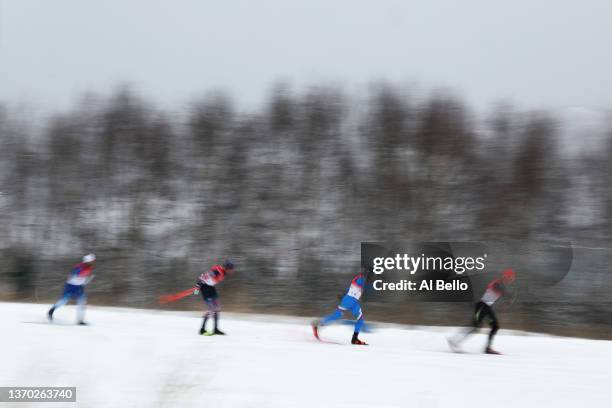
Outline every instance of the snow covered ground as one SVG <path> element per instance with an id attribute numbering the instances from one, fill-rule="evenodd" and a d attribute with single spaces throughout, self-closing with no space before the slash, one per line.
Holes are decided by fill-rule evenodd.
<path id="1" fill-rule="evenodd" d="M 132 407 L 255 407 L 259 408 L 278 407 L 369 407 L 612 407 L 612 342 L 501 332 L 495 346 L 506 355 L 494 356 L 480 354 L 485 334 L 475 336 L 465 344 L 466 354 L 455 354 L 448 351 L 445 339 L 454 330 L 447 328 L 409 328 L 382 324 L 374 332 L 361 335 L 372 345 L 366 347 L 321 343 L 312 339 L 306 319 L 224 314 L 221 327 L 229 335 L 208 337 L 196 335 L 201 321 L 197 313 L 90 307 L 87 316 L 91 326 L 74 326 L 75 309 L 67 306 L 56 313 L 56 324 L 47 324 L 45 320 L 47 305 L 0 303 L 0 386 L 77 386 L 77 407 L 127 408 Z M 352 332 L 350 327 L 342 325 L 324 330 L 325 337 L 346 343 Z M 54 403 L 53 407 L 75 407 L 74 403 Z M 44 404 L 19 403 L 16 407 L 39 406 Z"/>

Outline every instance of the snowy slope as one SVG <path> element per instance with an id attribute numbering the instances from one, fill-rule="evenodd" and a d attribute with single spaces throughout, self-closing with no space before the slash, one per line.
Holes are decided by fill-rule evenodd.
<path id="1" fill-rule="evenodd" d="M 448 353 L 445 338 L 453 329 L 429 328 L 409 329 L 396 326 L 384 326 L 361 336 L 372 344 L 367 347 L 318 343 L 312 339 L 306 321 L 301 319 L 238 315 L 224 316 L 222 326 L 229 336 L 204 337 L 196 335 L 200 322 L 196 313 L 162 312 L 92 307 L 88 311 L 89 327 L 73 326 L 75 308 L 67 307 L 57 311 L 57 324 L 44 324 L 47 305 L 0 303 L 0 325 L 2 333 L 0 352 L 0 386 L 77 386 L 77 407 L 216 407 L 311 407 L 556 407 L 612 407 L 612 342 L 564 338 L 501 332 L 495 345 L 506 355 L 491 356 L 478 353 L 484 341 L 484 335 L 475 336 L 465 346 L 467 354 Z M 351 327 L 339 326 L 326 329 L 325 337 L 345 342 L 350 338 Z M 57 407 L 75 404 L 51 404 Z"/>

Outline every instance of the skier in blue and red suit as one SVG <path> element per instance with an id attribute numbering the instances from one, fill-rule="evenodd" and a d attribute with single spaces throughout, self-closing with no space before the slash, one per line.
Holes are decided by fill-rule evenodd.
<path id="1" fill-rule="evenodd" d="M 327 325 L 341 318 L 346 310 L 350 311 L 356 320 L 354 331 L 352 338 L 351 343 L 357 345 L 368 345 L 357 337 L 364 323 L 364 317 L 359 301 L 363 293 L 366 283 L 367 276 L 363 273 L 360 273 L 353 278 L 349 287 L 343 296 L 340 303 L 334 312 L 326 316 L 319 321 L 313 321 L 312 326 L 314 335 L 318 340 L 320 327 Z"/>
<path id="2" fill-rule="evenodd" d="M 84 317 L 86 301 L 86 297 L 84 288 L 94 277 L 93 271 L 96 258 L 94 254 L 88 254 L 83 257 L 82 262 L 76 265 L 71 271 L 65 284 L 64 289 L 63 296 L 52 306 L 48 312 L 48 320 L 52 321 L 55 310 L 68 303 L 70 299 L 75 298 L 77 303 L 77 316 L 78 324 L 85 325 Z"/>

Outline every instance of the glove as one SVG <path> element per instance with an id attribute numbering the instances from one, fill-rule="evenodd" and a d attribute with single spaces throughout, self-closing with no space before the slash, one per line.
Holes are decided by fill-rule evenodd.
<path id="1" fill-rule="evenodd" d="M 196 295 L 198 295 L 200 293 L 200 289 L 196 287 L 197 288 L 194 288 L 193 294 Z"/>

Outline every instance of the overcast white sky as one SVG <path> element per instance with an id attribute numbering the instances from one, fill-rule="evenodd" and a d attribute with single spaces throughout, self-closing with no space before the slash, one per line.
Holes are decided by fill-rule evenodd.
<path id="1" fill-rule="evenodd" d="M 500 99 L 508 99 L 526 107 L 565 107 L 612 108 L 612 2 L 608 0 L 360 0 L 92 0 L 0 0 L 0 101 L 33 103 L 45 107 L 65 107 L 81 91 L 104 91 L 117 82 L 128 81 L 149 96 L 170 107 L 213 88 L 225 88 L 241 103 L 254 104 L 264 96 L 276 78 L 290 79 L 296 85 L 335 80 L 350 87 L 377 79 L 449 87 L 479 107 Z"/>

